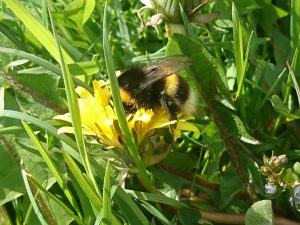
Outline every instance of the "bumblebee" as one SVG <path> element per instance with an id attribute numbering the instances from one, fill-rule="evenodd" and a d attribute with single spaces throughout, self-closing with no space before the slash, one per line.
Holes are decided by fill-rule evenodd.
<path id="1" fill-rule="evenodd" d="M 126 70 L 118 76 L 118 81 L 120 88 L 120 92 L 124 107 L 127 112 L 132 112 L 142 107 L 148 109 L 150 108 L 154 110 L 160 107 L 167 111 L 171 119 L 176 119 L 177 113 L 182 113 L 186 115 L 190 115 L 194 111 L 196 102 L 195 94 L 186 80 L 175 73 L 191 64 L 188 58 L 180 56 L 171 56 L 144 66 L 135 66 Z"/>

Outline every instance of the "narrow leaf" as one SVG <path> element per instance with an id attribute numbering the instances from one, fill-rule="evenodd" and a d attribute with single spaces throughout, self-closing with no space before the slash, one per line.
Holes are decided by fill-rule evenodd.
<path id="1" fill-rule="evenodd" d="M 33 207 L 34 211 L 36 214 L 38 218 L 42 225 L 48 225 L 48 224 L 44 218 L 36 202 L 30 187 L 29 183 L 27 179 L 27 174 L 24 168 L 24 166 L 21 162 L 21 170 L 23 179 L 28 196 Z"/>
<path id="2" fill-rule="evenodd" d="M 70 202 L 73 207 L 80 216 L 80 210 L 72 193 L 68 187 L 66 183 L 66 181 L 63 177 L 63 176 L 56 167 L 53 161 L 50 157 L 48 153 L 44 148 L 34 133 L 28 125 L 28 124 L 23 121 L 22 122 L 22 123 L 28 135 L 35 145 L 37 149 L 40 153 L 43 159 L 49 168 L 59 185 L 62 189 L 67 198 Z"/>
<path id="3" fill-rule="evenodd" d="M 107 225 L 111 225 L 112 218 L 111 205 L 111 194 L 110 169 L 110 161 L 108 161 L 107 164 L 105 172 L 104 182 L 103 189 L 103 221 L 102 219 L 103 224 Z"/>
<path id="4" fill-rule="evenodd" d="M 50 31 L 45 28 L 37 19 L 33 17 L 30 13 L 19 1 L 15 0 L 3 0 L 7 5 L 24 24 L 31 33 L 35 35 L 35 36 L 40 42 L 57 61 L 59 61 L 59 54 L 58 54 L 54 38 Z M 62 51 L 67 63 L 72 63 L 73 61 L 69 55 L 63 50 Z"/>

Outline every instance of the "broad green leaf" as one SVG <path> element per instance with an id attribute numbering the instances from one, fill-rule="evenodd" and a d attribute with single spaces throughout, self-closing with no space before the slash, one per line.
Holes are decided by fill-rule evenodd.
<path id="1" fill-rule="evenodd" d="M 12 138 L 2 135 L 0 141 L 0 197 L 0 206 L 12 200 L 17 198 L 25 193 L 25 188 L 22 179 L 20 168 L 18 164 L 16 158 L 15 160 L 9 152 L 9 151 L 14 149 L 11 146 L 11 142 Z"/>
<path id="2" fill-rule="evenodd" d="M 51 74 L 33 74 L 29 76 L 18 76 L 14 79 L 20 84 L 15 86 L 16 100 L 22 109 L 29 114 L 33 115 L 38 118 L 45 120 L 48 119 L 52 119 L 55 115 L 60 114 L 64 114 L 67 110 L 62 99 L 66 97 L 63 92 L 58 88 L 59 77 Z"/>
<path id="3" fill-rule="evenodd" d="M 298 174 L 299 177 L 300 175 L 300 162 L 296 162 L 293 166 L 293 170 Z"/>
<path id="4" fill-rule="evenodd" d="M 242 141 L 249 144 L 256 145 L 260 143 L 260 142 L 250 135 L 246 129 L 241 119 L 233 112 L 222 106 L 216 106 L 216 108 L 219 113 L 220 118 L 224 121 L 224 124 L 229 131 L 230 131 L 230 133 L 234 135 Z"/>
<path id="5" fill-rule="evenodd" d="M 194 166 L 195 166 L 191 157 L 192 156 L 176 151 L 171 151 L 163 160 L 163 162 L 167 164 L 172 166 L 172 167 L 184 170 L 188 170 L 194 168 Z"/>
<path id="6" fill-rule="evenodd" d="M 269 200 L 262 200 L 255 203 L 247 210 L 245 218 L 245 225 L 275 225 L 274 215 L 273 213 L 272 206 L 272 202 Z"/>
<path id="7" fill-rule="evenodd" d="M 56 46 L 54 37 L 53 36 L 50 31 L 45 28 L 38 20 L 31 15 L 31 14 L 19 1 L 15 0 L 3 0 L 3 1 L 15 14 L 24 24 L 31 33 L 35 35 L 35 36 L 40 42 L 57 61 L 59 61 L 59 57 Z M 73 61 L 69 55 L 63 50 L 62 51 L 64 56 L 67 63 L 72 63 Z"/>
<path id="8" fill-rule="evenodd" d="M 180 221 L 182 225 L 191 225 L 198 224 L 200 219 L 201 219 L 201 215 L 200 211 L 195 209 L 189 208 L 180 208 L 178 212 L 178 216 Z"/>
<path id="9" fill-rule="evenodd" d="M 42 158 L 39 156 L 37 150 L 32 146 L 32 142 L 26 138 L 16 138 L 11 135 L 2 135 L 0 143 L 0 149 L 4 151 L 0 151 L 1 157 L 0 156 L 1 161 L 0 166 L 4 166 L 7 168 L 2 168 L 1 171 L 7 171 L 2 174 L 0 172 L 0 186 L 5 185 L 6 187 L 3 186 L 0 190 L 0 205 L 6 202 L 16 198 L 23 194 L 25 191 L 21 176 L 20 175 L 20 169 L 16 163 L 19 159 L 14 157 L 18 156 L 22 159 L 27 172 L 36 179 L 39 183 L 43 185 L 45 189 L 49 189 L 55 182 L 54 178 L 50 172 Z M 66 175 L 66 170 L 64 162 L 62 161 L 62 157 L 61 153 L 58 149 L 54 148 L 50 153 L 55 165 L 58 169 L 61 174 Z"/>
<path id="10" fill-rule="evenodd" d="M 266 32 L 271 32 L 269 31 L 274 30 L 276 29 L 271 29 L 274 27 L 272 27 L 275 21 L 279 19 L 288 15 L 288 12 L 272 4 L 271 2 L 267 3 L 263 1 L 258 1 L 261 3 L 259 3 L 261 7 L 260 12 L 260 24 Z"/>
<path id="11" fill-rule="evenodd" d="M 236 114 L 235 112 L 230 110 L 222 105 L 217 104 L 217 99 L 224 98 L 234 109 L 234 105 L 231 98 L 229 94 L 228 88 L 225 81 L 223 82 L 224 78 L 224 74 L 219 67 L 217 62 L 207 51 L 203 46 L 196 42 L 188 38 L 181 35 L 175 34 L 172 39 L 176 42 L 183 54 L 190 58 L 193 63 L 191 64 L 190 68 L 192 72 L 192 75 L 190 79 L 195 77 L 195 78 L 199 84 L 198 89 L 201 93 L 202 97 L 205 101 L 211 112 L 213 111 L 213 115 L 217 116 L 214 120 L 219 120 L 222 124 L 229 132 L 243 141 L 253 144 L 258 144 L 258 142 L 248 134 L 246 129 L 241 120 Z M 173 46 L 177 46 L 173 42 Z"/>
<path id="12" fill-rule="evenodd" d="M 226 149 L 224 142 L 222 138 L 218 129 L 214 123 L 210 123 L 210 124 L 206 126 L 205 132 L 203 134 L 203 140 L 208 149 L 209 153 L 209 161 L 212 162 L 208 164 L 206 173 L 205 173 L 207 178 L 210 178 L 215 177 L 219 170 L 219 164 L 222 156 Z"/>
<path id="13" fill-rule="evenodd" d="M 220 203 L 219 207 L 224 208 L 226 208 L 230 203 L 230 202 L 234 197 L 237 193 L 243 191 L 243 186 L 239 178 L 238 172 L 237 172 L 235 168 L 231 165 L 232 166 L 229 166 L 225 172 L 221 174 L 220 183 Z"/>

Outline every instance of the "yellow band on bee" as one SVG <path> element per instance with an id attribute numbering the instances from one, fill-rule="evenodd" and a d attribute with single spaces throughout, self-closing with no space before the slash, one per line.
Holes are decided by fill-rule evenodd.
<path id="1" fill-rule="evenodd" d="M 131 96 L 129 92 L 124 89 L 125 88 L 120 87 L 120 93 L 122 101 L 127 104 L 135 104 L 136 102 Z"/>
<path id="2" fill-rule="evenodd" d="M 178 75 L 174 74 L 172 75 L 171 75 L 165 78 L 166 83 L 165 84 L 165 90 L 167 95 L 171 96 L 175 96 L 177 92 L 177 88 L 179 84 L 179 80 Z"/>

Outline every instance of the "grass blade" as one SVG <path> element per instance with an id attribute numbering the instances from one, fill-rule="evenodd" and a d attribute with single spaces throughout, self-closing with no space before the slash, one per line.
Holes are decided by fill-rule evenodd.
<path id="1" fill-rule="evenodd" d="M 91 166 L 89 162 L 89 158 L 86 150 L 83 137 L 80 112 L 74 85 L 71 75 L 64 59 L 64 56 L 59 43 L 58 39 L 56 35 L 54 26 L 52 18 L 50 11 L 49 10 L 49 15 L 55 40 L 56 40 L 56 44 L 58 51 L 60 66 L 61 66 L 64 83 L 67 97 L 69 110 L 71 115 L 72 121 L 72 125 L 74 128 L 75 137 L 78 148 L 85 170 L 90 178 L 98 195 L 100 196 L 100 193 L 98 189 L 98 186 L 94 177 Z"/>
<path id="2" fill-rule="evenodd" d="M 292 0 L 291 3 L 291 32 L 291 46 L 293 50 L 297 50 L 296 49 L 299 44 L 300 32 L 299 15 L 300 17 L 300 1 L 298 0 Z"/>
<path id="3" fill-rule="evenodd" d="M 52 135 L 57 138 L 62 142 L 64 151 L 70 155 L 79 162 L 82 163 L 81 158 L 79 154 L 76 150 L 77 150 L 77 146 L 75 142 L 71 138 L 64 134 L 58 134 L 57 129 L 47 123 L 35 118 L 20 112 L 9 110 L 0 110 L 0 117 L 6 117 L 26 121 L 35 125 L 48 132 Z M 116 191 L 114 196 L 115 200 L 125 216 L 127 216 L 128 221 L 130 221 L 130 224 L 137 225 L 147 225 L 150 223 L 145 216 L 139 208 L 127 193 L 119 186 Z M 97 170 L 95 171 L 100 179 L 103 180 L 104 174 L 104 168 L 97 163 L 95 159 L 91 158 L 91 163 Z"/>
<path id="4" fill-rule="evenodd" d="M 300 91 L 299 86 L 297 82 L 297 80 L 295 76 L 294 72 L 290 65 L 288 61 L 286 61 L 287 66 L 289 70 L 290 75 L 292 79 L 294 86 L 294 87 L 296 91 L 297 98 L 299 107 L 300 107 Z M 298 47 L 295 52 L 295 56 L 294 54 L 295 59 L 292 61 L 297 61 L 298 51 Z"/>
<path id="5" fill-rule="evenodd" d="M 34 133 L 31 129 L 26 122 L 22 121 L 22 123 L 28 135 L 35 145 L 37 149 L 40 153 L 43 159 L 49 168 L 54 177 L 66 196 L 72 206 L 81 218 L 81 214 L 80 209 L 77 204 L 75 199 L 67 185 L 66 181 L 63 177 L 63 176 L 56 167 L 49 155 L 47 151 L 44 148 Z"/>
<path id="6" fill-rule="evenodd" d="M 244 87 L 245 71 L 246 69 L 244 63 L 243 39 L 242 34 L 242 28 L 239 19 L 239 15 L 236 7 L 233 1 L 232 6 L 232 15 L 233 27 L 234 47 L 234 51 L 236 64 L 237 78 L 237 85 L 238 87 L 236 95 L 236 99 L 239 99 L 241 116 L 245 122 L 246 119 L 245 105 L 244 92 Z M 250 44 L 250 39 L 249 42 Z"/>
<path id="7" fill-rule="evenodd" d="M 29 31 L 34 35 L 53 57 L 54 58 L 58 61 L 60 60 L 59 55 L 57 51 L 55 40 L 53 36 L 50 31 L 45 28 L 37 19 L 33 17 L 30 13 L 19 1 L 15 0 L 3 0 L 7 5 L 24 24 Z M 73 62 L 72 58 L 68 55 L 66 51 L 62 50 L 64 56 L 67 63 L 71 63 Z"/>
<path id="8" fill-rule="evenodd" d="M 104 13 L 103 26 L 103 44 L 105 60 L 108 74 L 111 86 L 112 94 L 115 107 L 115 111 L 117 115 L 118 120 L 122 134 L 124 135 L 129 152 L 134 162 L 136 167 L 138 168 L 139 172 L 138 176 L 142 179 L 149 191 L 154 192 L 154 187 L 150 179 L 142 162 L 132 134 L 130 129 L 129 129 L 125 115 L 125 113 L 121 99 L 119 91 L 119 87 L 115 72 L 115 68 L 112 56 L 109 45 L 108 36 L 109 30 L 108 32 L 107 15 L 107 9 L 106 11 L 107 6 L 105 5 Z"/>
<path id="9" fill-rule="evenodd" d="M 77 223 L 81 225 L 85 225 L 85 224 L 70 208 L 54 195 L 48 191 L 41 185 L 32 177 L 28 177 L 29 181 L 34 185 L 48 197 L 54 201 L 67 212 L 67 214 L 71 216 L 76 222 Z"/>
<path id="10" fill-rule="evenodd" d="M 103 221 L 102 219 L 103 224 L 107 225 L 111 225 L 112 218 L 111 205 L 111 190 L 110 171 L 110 161 L 107 162 L 107 163 L 104 180 L 103 191 Z"/>
<path id="11" fill-rule="evenodd" d="M 33 207 L 34 211 L 36 214 L 38 218 L 42 225 L 48 225 L 48 224 L 44 218 L 34 198 L 32 191 L 31 191 L 29 183 L 27 179 L 27 176 L 23 163 L 21 163 L 21 170 L 22 176 L 25 186 L 28 196 Z"/>
<path id="12" fill-rule="evenodd" d="M 172 225 L 172 224 L 158 209 L 152 205 L 146 202 L 142 202 L 141 204 L 145 209 L 146 210 L 160 221 L 162 224 L 167 225 Z"/>
<path id="13" fill-rule="evenodd" d="M 239 97 L 242 91 L 242 86 L 243 88 L 242 82 L 242 78 L 244 67 L 244 57 L 242 33 L 242 28 L 239 19 L 239 17 L 237 9 L 234 3 L 232 3 L 232 14 L 233 26 L 234 46 L 234 50 L 236 63 L 237 73 L 237 81 L 238 85 L 237 98 Z"/>
<path id="14" fill-rule="evenodd" d="M 70 155 L 80 161 L 80 157 L 77 151 L 77 146 L 76 144 L 71 138 L 64 134 L 58 134 L 57 129 L 49 124 L 38 119 L 20 112 L 15 111 L 11 110 L 0 110 L 0 118 L 2 117 L 6 117 L 21 120 L 23 120 L 29 123 L 31 123 L 50 133 L 50 134 L 64 142 L 71 147 L 72 150 L 68 152 Z"/>
<path id="15" fill-rule="evenodd" d="M 27 59 L 48 70 L 60 76 L 62 76 L 62 73 L 59 67 L 49 62 L 48 61 L 33 54 L 28 53 L 23 51 L 8 48 L 0 47 L 0 52 L 2 53 L 14 55 L 22 58 Z M 89 91 L 89 92 L 93 93 L 93 89 L 85 83 L 77 78 L 78 77 L 72 77 L 73 80 L 75 84 L 83 87 Z"/>
<path id="16" fill-rule="evenodd" d="M 124 16 L 123 17 L 123 12 L 121 2 L 121 0 L 115 0 L 116 7 L 118 19 L 119 28 L 121 40 L 124 46 L 131 52 L 132 52 L 132 48 L 130 43 L 130 37 L 129 33 Z"/>
<path id="17" fill-rule="evenodd" d="M 92 204 L 95 208 L 97 212 L 101 212 L 100 211 L 103 205 L 102 202 L 102 198 L 101 198 L 90 184 L 83 175 L 80 169 L 74 161 L 69 155 L 64 152 L 64 157 L 69 169 L 83 190 L 86 194 Z"/>
<path id="18" fill-rule="evenodd" d="M 299 24 L 300 16 L 300 1 L 298 0 L 292 0 L 291 3 L 291 21 L 290 30 L 291 42 L 291 46 L 292 52 L 294 52 L 298 51 L 298 55 L 300 54 L 298 50 L 299 50 L 300 42 L 300 22 Z M 298 59 L 295 63 L 294 67 L 293 68 L 295 74 L 299 74 L 300 72 L 300 56 L 298 56 L 297 55 Z M 295 58 L 295 53 L 294 56 Z"/>

